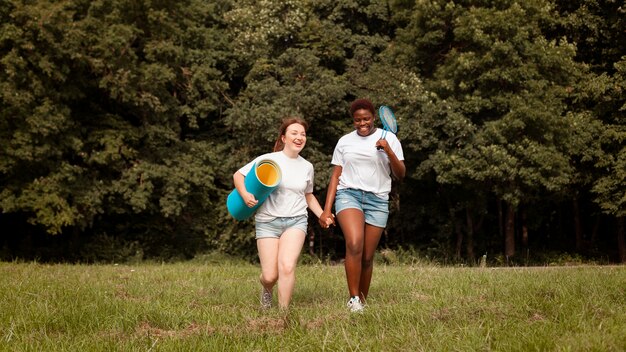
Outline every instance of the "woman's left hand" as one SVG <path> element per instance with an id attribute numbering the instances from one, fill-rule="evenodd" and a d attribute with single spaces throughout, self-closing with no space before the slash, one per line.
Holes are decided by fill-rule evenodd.
<path id="1" fill-rule="evenodd" d="M 384 139 L 379 139 L 376 143 L 376 148 L 380 150 L 380 149 L 384 149 L 386 151 L 384 152 L 389 152 L 389 143 Z"/>
<path id="2" fill-rule="evenodd" d="M 320 215 L 319 219 L 319 223 L 322 228 L 326 229 L 335 224 L 335 215 L 330 212 L 325 212 L 325 211 Z"/>

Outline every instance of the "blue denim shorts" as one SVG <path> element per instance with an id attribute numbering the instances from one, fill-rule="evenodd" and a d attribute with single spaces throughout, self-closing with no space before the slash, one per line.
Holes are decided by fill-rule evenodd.
<path id="1" fill-rule="evenodd" d="M 335 210 L 337 214 L 346 209 L 352 208 L 357 209 L 364 213 L 365 221 L 368 224 L 382 228 L 386 227 L 389 212 L 388 205 L 388 200 L 381 199 L 373 193 L 354 189 L 342 189 L 337 191 L 335 199 Z"/>
<path id="2" fill-rule="evenodd" d="M 256 235 L 255 239 L 268 238 L 279 238 L 288 229 L 293 228 L 300 229 L 305 235 L 307 232 L 307 216 L 303 215 L 302 216 L 290 217 L 278 217 L 271 221 L 267 222 L 255 222 Z"/>

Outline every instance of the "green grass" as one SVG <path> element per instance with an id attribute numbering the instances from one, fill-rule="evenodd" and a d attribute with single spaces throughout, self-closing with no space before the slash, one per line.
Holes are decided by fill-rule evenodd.
<path id="1" fill-rule="evenodd" d="M 265 311 L 258 309 L 258 266 L 233 262 L 217 263 L 191 262 L 172 264 L 104 265 L 46 265 L 34 263 L 0 263 L 0 351 L 342 351 L 626 351 L 626 266 L 592 266 L 528 268 L 452 268 L 428 266 L 376 266 L 368 306 L 364 314 L 350 314 L 345 307 L 347 292 L 342 266 L 304 265 L 298 267 L 296 290 L 290 311 L 286 313 L 273 309 Z"/>

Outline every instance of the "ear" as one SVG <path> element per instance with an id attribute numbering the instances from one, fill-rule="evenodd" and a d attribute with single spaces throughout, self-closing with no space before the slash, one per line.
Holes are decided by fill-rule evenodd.
<path id="1" fill-rule="evenodd" d="M 284 145 L 285 143 L 285 141 L 286 139 L 284 135 L 282 137 L 281 135 L 281 140 Z"/>

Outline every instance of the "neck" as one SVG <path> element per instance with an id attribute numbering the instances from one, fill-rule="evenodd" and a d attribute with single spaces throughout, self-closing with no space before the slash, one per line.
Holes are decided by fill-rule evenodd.
<path id="1" fill-rule="evenodd" d="M 294 151 L 287 150 L 287 148 L 285 148 L 281 151 L 288 157 L 294 159 L 298 157 L 299 153 Z"/>

